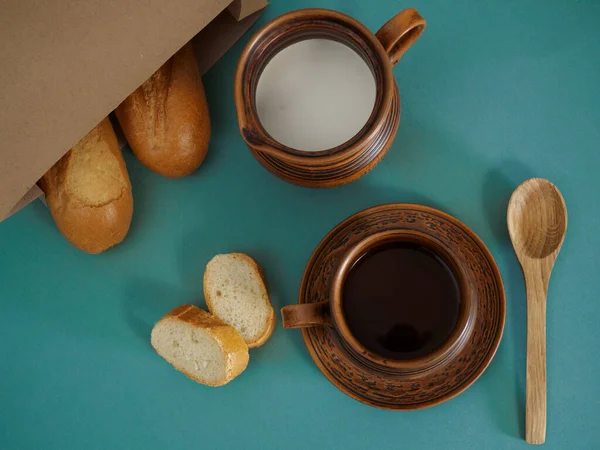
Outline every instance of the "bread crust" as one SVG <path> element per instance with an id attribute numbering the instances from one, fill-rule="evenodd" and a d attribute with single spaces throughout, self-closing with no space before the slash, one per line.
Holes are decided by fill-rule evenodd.
<path id="1" fill-rule="evenodd" d="M 257 275 L 261 280 L 265 288 L 267 299 L 266 304 L 269 309 L 269 315 L 263 332 L 255 339 L 251 341 L 246 341 L 248 348 L 256 348 L 265 344 L 269 339 L 273 333 L 276 325 L 276 314 L 271 302 L 263 268 L 251 257 L 242 253 L 230 253 L 244 260 L 253 268 Z M 204 294 L 208 309 L 213 315 L 213 300 L 210 294 L 207 281 L 208 275 L 208 271 L 205 271 L 203 279 L 203 286 Z"/>
<path id="2" fill-rule="evenodd" d="M 160 353 L 159 349 L 153 346 L 159 355 L 169 362 L 175 369 L 181 372 L 189 378 L 201 384 L 214 387 L 225 385 L 235 378 L 245 370 L 249 361 L 248 347 L 241 336 L 238 331 L 221 320 L 205 311 L 193 305 L 186 304 L 178 307 L 166 314 L 157 324 L 166 321 L 182 321 L 194 327 L 202 329 L 213 337 L 226 356 L 226 374 L 225 378 L 217 382 L 212 382 L 195 376 L 176 364 L 168 360 Z"/>
<path id="3" fill-rule="evenodd" d="M 276 315 L 274 309 L 271 307 L 270 315 L 269 316 L 267 326 L 263 334 L 259 338 L 247 346 L 250 348 L 256 348 L 261 346 L 265 344 L 269 340 L 273 333 L 275 328 L 276 322 Z"/>
<path id="4" fill-rule="evenodd" d="M 198 168 L 207 154 L 210 137 L 210 122 L 207 101 L 191 44 L 187 44 L 161 67 L 145 82 L 114 110 L 129 144 L 136 157 L 147 167 L 158 174 L 168 177 L 181 177 L 189 174 Z"/>
<path id="5" fill-rule="evenodd" d="M 133 213 L 133 201 L 131 185 L 127 169 L 112 126 L 108 118 L 107 117 L 71 149 L 39 180 L 38 184 L 45 194 L 47 204 L 58 228 L 70 243 L 81 250 L 93 254 L 100 253 L 121 242 L 128 233 Z M 92 178 L 103 170 L 117 172 L 109 174 L 117 181 L 111 188 L 118 192 L 107 201 L 101 199 L 107 192 L 92 192 L 93 195 L 98 197 L 98 202 L 89 203 L 86 199 L 76 195 L 67 185 L 75 177 L 85 181 Z M 82 166 L 78 161 L 86 157 L 86 152 L 94 152 L 99 145 L 103 148 L 98 161 L 101 167 Z"/>

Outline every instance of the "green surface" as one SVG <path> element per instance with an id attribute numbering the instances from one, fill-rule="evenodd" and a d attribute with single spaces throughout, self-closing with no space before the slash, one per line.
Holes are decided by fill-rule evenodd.
<path id="1" fill-rule="evenodd" d="M 194 176 L 174 181 L 153 174 L 125 152 L 134 190 L 135 212 L 130 234 L 122 245 L 99 256 L 89 256 L 71 247 L 57 231 L 46 208 L 38 201 L 0 225 L 0 449 L 132 449 L 293 448 L 383 449 L 388 448 L 524 449 L 525 305 L 523 280 L 506 232 L 505 213 L 510 192 L 524 179 L 534 176 L 549 178 L 561 189 L 569 209 L 569 230 L 551 280 L 548 303 L 548 428 L 546 449 L 600 449 L 599 325 L 600 213 L 600 3 L 595 1 L 362 1 L 273 1 L 259 23 L 287 11 L 306 6 L 330 7 L 351 14 L 374 31 L 396 12 L 414 5 L 429 22 L 424 34 L 395 69 L 402 97 L 403 113 L 399 133 L 386 158 L 376 169 L 352 185 L 328 190 L 310 190 L 289 185 L 268 174 L 254 159 L 238 133 L 232 91 L 234 68 L 247 35 L 204 77 L 214 129 L 208 160 Z M 365 406 L 340 393 L 313 365 L 298 331 L 278 328 L 266 346 L 252 351 L 247 372 L 223 388 L 209 388 L 191 382 L 156 355 L 148 342 L 152 324 L 174 306 L 190 301 L 203 306 L 202 275 L 206 262 L 217 252 L 244 251 L 256 257 L 265 268 L 276 309 L 295 302 L 304 266 L 317 243 L 334 225 L 359 210 L 386 202 L 417 202 L 441 208 L 467 223 L 486 243 L 498 262 L 507 288 L 507 321 L 503 341 L 491 366 L 469 390 L 445 404 L 417 412 L 387 412 Z"/>

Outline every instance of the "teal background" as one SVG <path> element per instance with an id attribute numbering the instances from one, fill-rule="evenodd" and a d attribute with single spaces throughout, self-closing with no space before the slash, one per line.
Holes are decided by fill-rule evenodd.
<path id="1" fill-rule="evenodd" d="M 248 34 L 204 77 L 214 126 L 210 152 L 200 171 L 186 178 L 172 181 L 151 173 L 125 151 L 134 191 L 135 215 L 125 243 L 99 256 L 87 255 L 70 246 L 58 232 L 46 208 L 38 201 L 0 225 L 0 449 L 208 449 L 219 448 L 438 449 L 524 449 L 524 415 L 526 311 L 522 276 L 507 235 L 504 216 L 511 191 L 522 181 L 533 176 L 547 177 L 561 189 L 569 209 L 569 230 L 551 280 L 548 301 L 548 430 L 545 449 L 599 449 L 600 289 L 600 199 L 600 2 L 506 0 L 490 2 L 458 0 L 366 1 L 274 1 L 254 28 L 288 10 L 312 6 L 330 7 L 352 15 L 374 31 L 395 13 L 412 5 L 429 21 L 425 33 L 394 70 L 402 96 L 402 119 L 396 141 L 380 165 L 365 177 L 345 187 L 323 190 L 302 189 L 274 178 L 253 159 L 238 132 L 232 91 L 234 68 Z M 386 202 L 417 202 L 440 208 L 465 221 L 486 243 L 498 262 L 507 290 L 507 320 L 503 341 L 490 367 L 470 389 L 447 403 L 418 412 L 390 412 L 370 408 L 342 394 L 315 368 L 298 331 L 278 328 L 266 346 L 252 351 L 249 369 L 227 386 L 214 389 L 193 383 L 156 356 L 148 341 L 152 324 L 173 307 L 189 301 L 203 306 L 202 279 L 204 266 L 215 253 L 238 251 L 250 253 L 264 266 L 276 309 L 295 302 L 305 263 L 322 237 L 337 223 L 361 209 Z"/>

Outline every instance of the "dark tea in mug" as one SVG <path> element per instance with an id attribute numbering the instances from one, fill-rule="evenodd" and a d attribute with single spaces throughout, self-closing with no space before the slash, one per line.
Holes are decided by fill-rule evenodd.
<path id="1" fill-rule="evenodd" d="M 461 300 L 459 284 L 452 270 L 442 258 L 424 246 L 409 242 L 392 242 L 375 248 L 367 252 L 356 261 L 348 273 L 344 282 L 342 296 L 343 314 L 350 331 L 357 340 L 369 350 L 383 357 L 398 360 L 408 360 L 424 356 L 441 347 L 457 324 Z"/>

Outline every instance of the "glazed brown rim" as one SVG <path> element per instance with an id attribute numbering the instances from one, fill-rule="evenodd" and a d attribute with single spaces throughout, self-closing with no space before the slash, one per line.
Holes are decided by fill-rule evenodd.
<path id="1" fill-rule="evenodd" d="M 438 239 L 424 233 L 412 230 L 396 230 L 378 232 L 365 238 L 350 249 L 343 259 L 333 279 L 329 301 L 331 316 L 342 339 L 348 343 L 352 350 L 362 357 L 366 358 L 378 366 L 385 366 L 384 370 L 395 369 L 413 373 L 427 370 L 442 363 L 456 354 L 462 348 L 469 337 L 472 327 L 472 319 L 477 311 L 476 299 L 470 289 L 463 269 Z M 412 242 L 424 246 L 441 258 L 451 270 L 459 286 L 460 304 L 458 318 L 451 332 L 440 346 L 423 356 L 406 360 L 399 360 L 381 356 L 365 347 L 353 334 L 348 326 L 343 313 L 343 302 L 342 295 L 344 282 L 348 273 L 361 256 L 371 250 L 390 242 Z"/>
<path id="2" fill-rule="evenodd" d="M 390 59 L 377 37 L 365 26 L 351 17 L 337 11 L 326 9 L 313 8 L 294 11 L 278 17 L 269 22 L 252 37 L 243 50 L 236 70 L 234 92 L 240 130 L 248 145 L 255 147 L 260 151 L 295 164 L 321 164 L 325 165 L 345 159 L 359 150 L 357 143 L 372 138 L 385 120 L 395 86 Z M 336 147 L 316 152 L 308 152 L 291 148 L 282 144 L 271 137 L 261 124 L 256 110 L 255 99 L 256 87 L 263 69 L 274 56 L 286 47 L 303 40 L 321 38 L 337 41 L 351 48 L 364 60 L 373 74 L 377 88 L 375 102 L 372 113 L 363 128 L 349 140 Z M 345 35 L 350 41 L 341 40 L 340 34 Z M 343 28 L 332 29 L 332 23 Z M 287 33 L 279 33 L 282 28 Z"/>
<path id="3" fill-rule="evenodd" d="M 479 378 L 488 367 L 496 354 L 502 338 L 506 319 L 506 298 L 503 281 L 497 265 L 490 251 L 480 238 L 466 225 L 454 217 L 444 212 L 428 206 L 406 203 L 389 203 L 365 209 L 354 214 L 338 224 L 322 239 L 311 255 L 302 277 L 299 295 L 299 303 L 303 303 L 311 271 L 317 256 L 321 254 L 330 241 L 338 232 L 346 227 L 360 216 L 390 209 L 406 209 L 419 211 L 444 218 L 465 232 L 469 238 L 473 240 L 485 256 L 490 266 L 500 294 L 499 303 L 499 322 L 496 333 L 492 340 L 489 351 L 482 362 L 466 381 L 457 388 L 427 402 L 399 405 L 377 404 L 359 396 L 355 392 L 350 390 L 333 376 L 319 357 L 311 341 L 310 328 L 305 328 L 301 330 L 304 342 L 313 361 L 325 377 L 342 392 L 354 399 L 369 406 L 392 410 L 418 410 L 434 406 L 449 400 L 464 392 Z"/>

